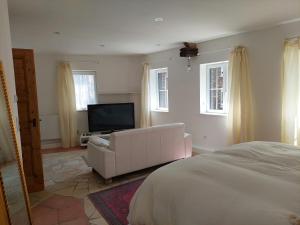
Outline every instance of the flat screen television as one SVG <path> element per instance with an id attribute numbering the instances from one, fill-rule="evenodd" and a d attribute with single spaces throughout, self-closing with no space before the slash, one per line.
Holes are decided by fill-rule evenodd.
<path id="1" fill-rule="evenodd" d="M 134 109 L 134 103 L 119 103 L 117 104 L 102 104 L 88 105 L 88 118 L 89 130 L 90 132 L 111 131 L 129 129 L 135 128 Z"/>

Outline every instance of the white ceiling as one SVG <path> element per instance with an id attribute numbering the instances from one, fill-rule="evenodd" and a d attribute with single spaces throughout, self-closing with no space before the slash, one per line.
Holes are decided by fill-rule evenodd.
<path id="1" fill-rule="evenodd" d="M 184 41 L 198 42 L 232 34 L 254 30 L 276 25 L 284 21 L 300 18 L 300 0 L 8 0 L 12 35 L 13 46 L 19 48 L 32 48 L 39 52 L 46 52 L 68 54 L 145 54 L 175 47 Z M 157 23 L 152 22 L 157 17 L 163 17 L 165 21 Z M 58 36 L 52 32 L 58 32 L 62 33 Z M 101 44 L 106 45 L 101 48 Z"/>

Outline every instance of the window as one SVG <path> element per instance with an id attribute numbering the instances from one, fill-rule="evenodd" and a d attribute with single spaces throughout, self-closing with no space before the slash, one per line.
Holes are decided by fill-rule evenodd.
<path id="1" fill-rule="evenodd" d="M 227 99 L 228 77 L 227 78 L 228 70 L 228 62 L 227 61 L 223 62 L 219 62 L 206 64 L 200 64 L 200 113 L 205 114 L 214 114 L 218 115 L 218 114 L 222 115 L 227 113 Z"/>
<path id="2" fill-rule="evenodd" d="M 150 82 L 151 102 L 151 110 L 156 111 L 168 111 L 168 69 L 166 68 L 162 68 L 158 69 L 154 69 L 150 71 Z"/>
<path id="3" fill-rule="evenodd" d="M 83 110 L 87 110 L 87 105 L 92 104 L 97 104 L 96 95 L 95 74 L 96 75 L 95 71 L 73 71 L 74 83 L 75 87 L 76 103 L 76 110 L 79 111 Z"/>

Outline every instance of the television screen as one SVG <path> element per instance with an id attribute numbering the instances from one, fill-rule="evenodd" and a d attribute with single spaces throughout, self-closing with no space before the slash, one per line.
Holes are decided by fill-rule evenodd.
<path id="1" fill-rule="evenodd" d="M 135 127 L 134 114 L 134 103 L 119 103 L 117 104 L 104 104 L 88 105 L 88 116 L 89 130 L 90 132 L 105 131 L 112 131 L 117 130 L 130 129 Z"/>

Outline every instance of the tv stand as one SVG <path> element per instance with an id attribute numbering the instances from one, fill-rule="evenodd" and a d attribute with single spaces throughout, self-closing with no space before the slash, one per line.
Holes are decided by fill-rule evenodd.
<path id="1" fill-rule="evenodd" d="M 109 139 L 111 133 L 119 131 L 123 131 L 121 130 L 106 130 L 108 131 L 94 132 L 85 132 L 80 135 L 80 139 L 79 142 L 81 147 L 86 148 L 90 137 L 94 135 L 94 136 L 98 136 L 105 139 Z"/>
<path id="2" fill-rule="evenodd" d="M 109 139 L 111 133 L 116 132 L 112 130 L 108 131 L 104 131 L 98 132 L 91 133 L 93 132 L 85 132 L 80 135 L 80 141 L 79 139 L 80 147 L 86 148 L 90 137 L 94 135 L 94 136 L 98 136 L 105 139 Z"/>
<path id="3" fill-rule="evenodd" d="M 116 131 L 112 130 L 108 130 L 106 131 L 101 131 L 100 134 L 110 134 Z"/>

